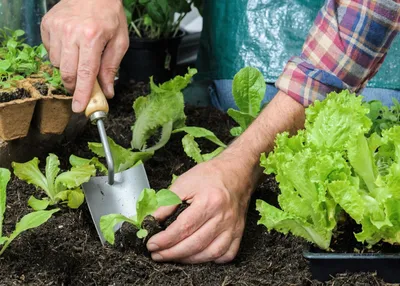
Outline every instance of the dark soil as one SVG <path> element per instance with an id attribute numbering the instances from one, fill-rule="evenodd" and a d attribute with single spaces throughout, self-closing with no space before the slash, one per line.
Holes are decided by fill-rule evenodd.
<path id="1" fill-rule="evenodd" d="M 305 245 L 303 241 L 290 235 L 286 236 L 275 232 L 268 233 L 264 226 L 257 225 L 259 216 L 255 209 L 255 199 L 260 198 L 275 204 L 278 186 L 272 177 L 266 177 L 257 190 L 250 204 L 244 235 L 239 253 L 233 262 L 223 265 L 208 263 L 200 265 L 184 265 L 172 263 L 154 263 L 146 251 L 137 247 L 135 236 L 135 229 L 124 226 L 117 235 L 117 242 L 115 246 L 102 247 L 85 203 L 79 210 L 64 209 L 39 228 L 28 231 L 17 238 L 0 259 L 0 285 L 237 285 L 322 285 L 322 283 L 312 280 L 308 264 L 302 254 Z M 145 164 L 151 186 L 155 189 L 165 188 L 170 184 L 172 174 L 180 175 L 195 164 L 184 154 L 181 144 L 182 134 L 174 134 L 168 144 L 156 153 L 154 157 Z M 115 99 L 110 101 L 110 116 L 106 124 L 107 134 L 120 144 L 128 148 L 131 138 L 131 126 L 134 120 L 132 109 L 132 101 L 139 95 L 146 93 L 147 86 L 139 84 L 124 92 L 117 90 Z M 202 108 L 186 106 L 187 125 L 196 125 L 210 129 L 223 141 L 227 143 L 232 139 L 229 133 L 232 123 L 226 115 L 210 107 Z M 13 178 L 9 185 L 4 231 L 8 235 L 13 229 L 16 221 L 29 211 L 26 205 L 30 195 L 36 192 L 34 187 Z M 95 126 L 88 124 L 87 129 L 75 142 L 69 142 L 55 147 L 54 151 L 60 158 L 63 169 L 69 168 L 68 161 L 70 154 L 87 157 L 92 156 L 87 147 L 87 141 L 99 141 L 98 133 Z M 332 279 L 327 285 L 383 285 L 383 282 L 372 274 L 342 274 Z M 201 146 L 206 153 L 216 148 L 212 143 L 206 143 Z M 41 158 L 41 163 L 45 162 L 45 158 Z"/>
<path id="2" fill-rule="evenodd" d="M 31 97 L 28 91 L 22 88 L 18 88 L 14 91 L 10 92 L 0 92 L 0 103 L 4 103 L 19 99 L 31 98 L 29 97 Z"/>
<path id="3" fill-rule="evenodd" d="M 48 87 L 47 84 L 39 82 L 34 83 L 33 85 L 39 92 L 42 96 L 47 96 L 49 87 L 48 89 Z"/>
<path id="4" fill-rule="evenodd" d="M 58 89 L 53 90 L 50 92 L 54 95 L 70 96 L 72 96 L 72 94 L 70 94 L 63 89 L 62 88 L 58 88 Z"/>

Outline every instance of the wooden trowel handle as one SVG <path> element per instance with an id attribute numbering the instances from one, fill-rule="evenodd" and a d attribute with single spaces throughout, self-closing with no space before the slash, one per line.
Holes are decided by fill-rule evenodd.
<path id="1" fill-rule="evenodd" d="M 108 114 L 109 108 L 107 100 L 101 88 L 97 79 L 96 79 L 92 92 L 91 97 L 87 106 L 85 112 L 86 117 L 89 117 L 94 113 L 98 111 L 102 111 Z"/>

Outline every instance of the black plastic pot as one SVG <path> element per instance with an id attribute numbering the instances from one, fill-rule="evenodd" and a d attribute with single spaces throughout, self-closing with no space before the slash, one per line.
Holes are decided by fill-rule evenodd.
<path id="1" fill-rule="evenodd" d="M 351 273 L 362 272 L 376 272 L 378 276 L 388 283 L 400 283 L 400 253 L 387 254 L 381 253 L 322 253 L 316 252 L 308 248 L 302 255 L 309 261 L 312 275 L 314 279 L 324 282 L 330 280 L 334 275 L 347 272 Z"/>
<path id="2" fill-rule="evenodd" d="M 173 78 L 176 74 L 176 67 L 179 48 L 182 39 L 185 35 L 185 31 L 181 31 L 175 38 L 161 39 L 145 39 L 135 37 L 131 35 L 129 48 L 121 63 L 119 73 L 119 82 L 126 82 L 133 80 L 136 82 L 149 82 L 150 75 L 153 76 L 154 81 L 157 83 L 161 83 Z"/>

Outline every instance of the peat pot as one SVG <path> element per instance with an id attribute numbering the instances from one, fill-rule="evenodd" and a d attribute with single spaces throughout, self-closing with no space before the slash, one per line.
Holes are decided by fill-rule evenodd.
<path id="1" fill-rule="evenodd" d="M 47 95 L 42 95 L 37 105 L 35 113 L 35 118 L 36 124 L 41 134 L 62 134 L 70 121 L 72 110 L 71 106 L 72 102 L 72 96 L 68 96 L 63 94 L 59 94 L 50 88 Z"/>
<path id="2" fill-rule="evenodd" d="M 375 273 L 387 283 L 400 283 L 400 276 L 399 272 L 400 266 L 400 253 L 387 254 L 383 253 L 325 253 L 317 252 L 309 249 L 303 252 L 304 256 L 309 262 L 313 278 L 323 282 L 329 280 L 338 273 L 343 273 L 348 272 L 352 273 L 361 272 L 371 272 Z"/>
<path id="3" fill-rule="evenodd" d="M 32 96 L 39 99 L 36 105 L 34 114 L 33 125 L 37 126 L 41 134 L 62 134 L 69 123 L 72 113 L 71 105 L 72 103 L 72 96 L 67 96 L 64 91 L 57 90 L 48 84 L 45 83 L 43 79 L 29 78 L 23 81 L 24 88 L 28 90 Z"/>
<path id="4" fill-rule="evenodd" d="M 136 82 L 143 82 L 148 83 L 151 76 L 153 76 L 154 83 L 161 83 L 169 80 L 176 75 L 176 67 L 179 48 L 182 39 L 185 35 L 185 31 L 181 31 L 176 37 L 165 39 L 146 39 L 138 38 L 132 35 L 130 37 L 130 46 L 121 63 L 119 73 L 119 80 L 124 83 L 132 80 Z"/>
<path id="5" fill-rule="evenodd" d="M 20 138 L 26 137 L 29 131 L 35 107 L 37 101 L 39 97 L 33 95 L 23 88 L 16 88 L 9 92 L 0 92 L 0 96 L 9 96 L 13 97 L 17 94 L 23 94 L 22 98 L 0 103 L 0 138 L 4 141 L 9 141 Z"/>

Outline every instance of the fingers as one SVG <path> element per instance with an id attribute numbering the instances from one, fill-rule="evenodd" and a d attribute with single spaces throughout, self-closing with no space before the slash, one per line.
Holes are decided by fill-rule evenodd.
<path id="1" fill-rule="evenodd" d="M 165 206 L 167 207 L 162 207 L 158 208 L 156 212 L 152 215 L 156 218 L 155 219 L 162 222 L 163 221 L 173 214 L 178 207 L 179 206 Z"/>
<path id="2" fill-rule="evenodd" d="M 156 261 L 168 261 L 173 260 L 178 261 L 183 258 L 194 255 L 198 253 L 203 251 L 213 240 L 218 234 L 219 228 L 215 226 L 217 226 L 216 219 L 212 219 L 207 222 L 198 230 L 193 234 L 187 238 L 172 247 L 168 249 L 152 253 L 152 259 Z M 224 254 L 227 249 L 223 251 Z"/>
<path id="3" fill-rule="evenodd" d="M 125 33 L 123 33 L 114 38 L 108 43 L 106 48 L 103 54 L 99 75 L 99 81 L 103 91 L 108 98 L 112 98 L 114 95 L 114 79 L 121 61 L 125 54 L 128 48 L 129 44 L 127 37 L 125 37 Z"/>
<path id="4" fill-rule="evenodd" d="M 73 99 L 72 108 L 75 113 L 79 113 L 84 111 L 89 101 L 93 87 L 99 71 L 102 52 L 104 48 L 104 44 L 99 43 L 97 36 L 90 28 L 87 28 L 85 37 L 83 37 L 87 40 L 82 42 L 79 48 L 79 61 L 77 71 L 76 87 L 74 92 Z"/>
<path id="5" fill-rule="evenodd" d="M 213 240 L 204 250 L 180 260 L 181 263 L 190 264 L 195 264 L 209 262 L 218 259 L 224 255 L 230 248 L 232 241 L 232 237 L 230 231 L 225 231 Z"/>
<path id="6" fill-rule="evenodd" d="M 60 38 L 54 35 L 52 36 L 50 36 L 50 43 L 49 54 L 49 58 L 53 66 L 58 67 L 60 67 L 61 51 L 61 43 Z"/>
<path id="7" fill-rule="evenodd" d="M 63 48 L 61 57 L 60 66 L 60 71 L 62 80 L 65 87 L 71 94 L 74 90 L 76 85 L 77 74 L 77 70 L 79 58 L 78 56 L 79 52 L 78 46 L 74 42 L 70 42 L 63 44 L 64 48 Z"/>
<path id="8" fill-rule="evenodd" d="M 195 202 L 181 213 L 178 217 L 166 230 L 159 233 L 150 238 L 147 244 L 147 247 L 150 252 L 159 251 L 169 248 L 175 245 L 179 242 L 185 239 L 190 236 L 202 226 L 209 218 L 209 214 L 203 211 L 204 207 L 200 204 Z"/>
<path id="9" fill-rule="evenodd" d="M 237 237 L 239 238 L 234 239 L 228 250 L 227 249 L 226 253 L 214 261 L 214 262 L 218 264 L 222 264 L 230 262 L 235 258 L 239 250 L 241 241 L 241 237 Z"/>

